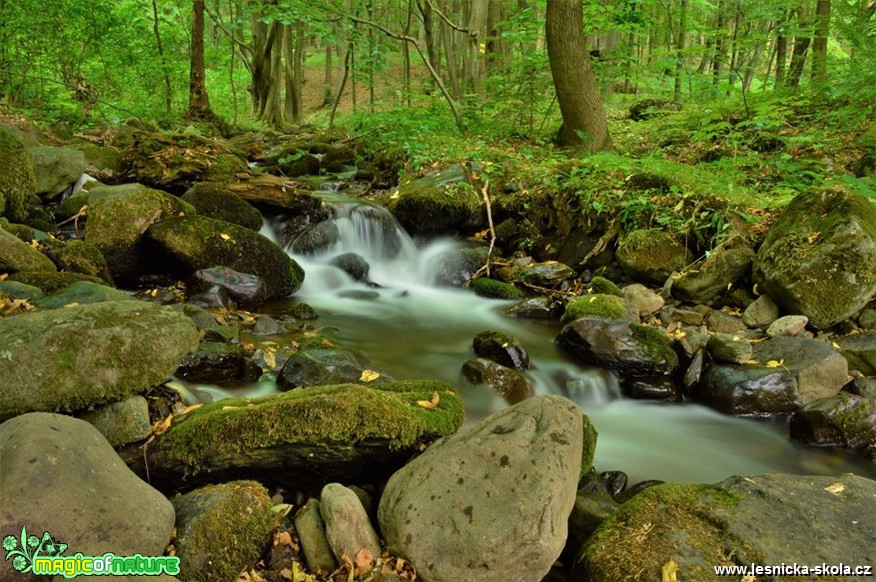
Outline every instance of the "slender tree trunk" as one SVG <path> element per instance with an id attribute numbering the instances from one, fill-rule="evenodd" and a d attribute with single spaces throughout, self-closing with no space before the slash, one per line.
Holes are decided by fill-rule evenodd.
<path id="1" fill-rule="evenodd" d="M 335 48 L 332 43 L 326 42 L 324 53 L 325 53 L 324 84 L 324 94 L 322 107 L 330 107 L 333 101 L 334 86 L 333 75 L 333 55 Z"/>
<path id="2" fill-rule="evenodd" d="M 776 30 L 777 34 L 776 39 L 776 62 L 775 90 L 779 90 L 783 87 L 785 80 L 785 67 L 787 59 L 788 41 L 785 31 L 787 24 L 787 13 L 783 10 L 777 23 Z"/>
<path id="3" fill-rule="evenodd" d="M 501 10 L 499 0 L 489 0 L 487 14 L 487 35 L 485 51 L 486 51 L 486 73 L 490 74 L 502 65 L 501 58 L 502 51 L 501 42 L 501 31 L 499 28 L 500 14 Z"/>
<path id="4" fill-rule="evenodd" d="M 410 107 L 411 103 L 411 67 L 409 46 L 407 42 L 402 41 L 403 61 L 403 88 L 404 98 L 407 106 Z M 414 0 L 409 0 L 408 5 L 404 33 L 405 36 L 410 36 L 413 14 L 413 4 Z"/>
<path id="5" fill-rule="evenodd" d="M 808 0 L 803 0 L 800 5 L 800 9 L 798 15 L 798 27 L 799 32 L 795 35 L 794 44 L 788 76 L 787 86 L 793 89 L 799 88 L 799 84 L 805 64 L 806 56 L 811 40 L 811 35 L 808 6 Z"/>
<path id="6" fill-rule="evenodd" d="M 726 54 L 726 50 L 724 41 L 725 33 L 724 0 L 718 0 L 717 7 L 717 13 L 714 40 L 714 54 L 712 62 L 713 85 L 717 85 L 719 82 Z"/>
<path id="7" fill-rule="evenodd" d="M 583 15 L 583 0 L 548 0 L 546 15 L 546 38 L 551 69 L 563 122 L 558 135 L 559 143 L 581 148 L 592 152 L 611 148 L 611 143 L 604 111 L 599 98 L 599 91 L 591 67 L 582 27 Z"/>
<path id="8" fill-rule="evenodd" d="M 196 120 L 211 121 L 215 119 L 215 115 L 210 108 L 205 82 L 204 41 L 204 0 L 193 0 L 193 7 L 191 45 L 190 85 L 189 106 L 187 120 Z"/>
<path id="9" fill-rule="evenodd" d="M 674 90 L 674 98 L 677 102 L 681 97 L 681 90 L 682 86 L 681 79 L 684 66 L 684 55 L 687 33 L 687 20 L 688 0 L 681 0 L 679 10 L 679 24 L 677 36 L 677 48 L 675 69 Z"/>
<path id="10" fill-rule="evenodd" d="M 827 44 L 829 32 L 830 15 L 831 5 L 830 0 L 817 0 L 816 6 L 815 23 L 815 37 L 813 43 L 813 82 L 819 85 L 823 85 L 827 77 Z"/>
<path id="11" fill-rule="evenodd" d="M 157 50 L 164 80 L 165 96 L 165 111 L 168 116 L 172 113 L 172 86 L 165 53 L 159 29 L 159 22 L 157 4 L 157 0 L 152 0 L 153 22 L 153 31 L 156 41 Z"/>

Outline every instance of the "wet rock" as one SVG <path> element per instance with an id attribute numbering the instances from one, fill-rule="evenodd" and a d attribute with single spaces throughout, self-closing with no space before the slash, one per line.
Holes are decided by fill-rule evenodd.
<path id="1" fill-rule="evenodd" d="M 175 375 L 182 379 L 192 383 L 219 384 L 238 381 L 254 381 L 260 376 L 261 372 L 259 368 L 251 364 L 240 344 L 230 344 L 207 341 L 202 341 L 197 349 L 186 357 L 177 369 Z"/>
<path id="2" fill-rule="evenodd" d="M 608 494 L 613 497 L 619 494 L 626 489 L 628 482 L 628 475 L 622 471 L 615 470 L 599 473 L 599 479 L 604 485 Z"/>
<path id="3" fill-rule="evenodd" d="M 485 247 L 473 247 L 454 251 L 443 255 L 439 261 L 439 267 L 436 277 L 436 283 L 445 286 L 461 286 L 468 281 L 483 267 L 486 262 L 489 249 Z"/>
<path id="4" fill-rule="evenodd" d="M 813 401 L 794 413 L 790 422 L 790 437 L 808 445 L 829 446 L 848 446 L 869 453 L 876 451 L 876 398 L 841 392 L 833 397 Z"/>
<path id="5" fill-rule="evenodd" d="M 376 366 L 362 354 L 356 351 L 334 348 L 310 349 L 297 352 L 287 360 L 277 378 L 277 386 L 282 391 L 323 385 L 360 382 L 363 375 L 367 378 L 377 374 L 368 381 L 387 382 L 394 380 L 389 376 L 376 370 Z"/>
<path id="6" fill-rule="evenodd" d="M 348 560 L 354 563 L 366 563 L 377 559 L 382 553 L 379 539 L 358 496 L 352 490 L 337 483 L 331 483 L 322 488 L 320 503 L 320 512 L 325 523 L 326 538 L 333 554 L 340 564 Z"/>
<path id="7" fill-rule="evenodd" d="M 708 580 L 714 578 L 714 568 L 719 562 L 718 556 L 728 556 L 726 564 L 843 564 L 847 565 L 869 563 L 876 540 L 872 499 L 876 492 L 876 481 L 850 474 L 839 477 L 777 475 L 732 477 L 716 485 L 689 485 L 665 484 L 650 488 L 612 514 L 584 546 L 577 563 L 577 579 L 595 582 L 614 582 L 628 577 L 630 564 L 636 564 L 643 579 L 661 580 L 663 566 L 671 560 L 678 566 L 678 580 Z M 642 543 L 642 531 L 648 531 L 647 544 Z"/>
<path id="8" fill-rule="evenodd" d="M 423 234 L 427 235 L 454 231 L 469 222 L 478 211 L 481 201 L 480 197 L 467 181 L 466 170 L 462 165 L 458 164 L 432 172 L 421 178 L 403 182 L 394 196 L 389 208 L 405 229 L 413 235 Z"/>
<path id="9" fill-rule="evenodd" d="M 623 288 L 622 295 L 627 306 L 631 308 L 640 315 L 646 315 L 655 313 L 663 307 L 665 300 L 660 295 L 640 284 L 632 284 Z"/>
<path id="10" fill-rule="evenodd" d="M 493 331 L 482 331 L 477 334 L 473 341 L 474 352 L 479 356 L 493 361 L 507 367 L 519 370 L 529 369 L 530 361 L 528 353 L 522 344 L 514 338 L 501 332 Z"/>
<path id="11" fill-rule="evenodd" d="M 50 259 L 8 231 L 0 229 L 0 272 L 13 273 L 20 271 L 56 271 L 57 269 Z"/>
<path id="12" fill-rule="evenodd" d="M 545 296 L 543 297 L 537 297 L 525 300 L 511 307 L 507 311 L 508 314 L 518 317 L 530 319 L 558 319 L 565 308 L 560 302 L 550 297 Z"/>
<path id="13" fill-rule="evenodd" d="M 235 224 L 259 232 L 263 222 L 262 215 L 258 210 L 229 189 L 227 185 L 219 182 L 198 182 L 180 198 L 193 206 L 199 215 Z"/>
<path id="14" fill-rule="evenodd" d="M 678 366 L 678 358 L 671 346 L 671 340 L 657 329 L 620 319 L 581 318 L 566 325 L 555 340 L 561 346 L 577 358 L 580 363 L 587 365 L 599 365 L 632 376 L 655 376 L 671 374 Z"/>
<path id="15" fill-rule="evenodd" d="M 311 572 L 325 574 L 333 572 L 338 566 L 326 537 L 325 524 L 320 512 L 320 501 L 311 497 L 307 502 L 295 515 L 294 520 L 295 530 L 298 535 L 308 568 Z"/>
<path id="16" fill-rule="evenodd" d="M 850 393 L 866 397 L 867 398 L 876 398 L 876 378 L 858 377 L 846 388 Z"/>
<path id="17" fill-rule="evenodd" d="M 634 399 L 645 400 L 674 401 L 678 401 L 682 400 L 682 396 L 679 390 L 672 381 L 666 378 L 656 378 L 652 379 L 631 379 L 624 384 L 624 391 L 627 396 Z"/>
<path id="18" fill-rule="evenodd" d="M 779 318 L 769 325 L 766 331 L 767 336 L 772 337 L 778 337 L 782 336 L 791 337 L 799 335 L 804 331 L 808 321 L 807 316 L 791 315 Z"/>
<path id="19" fill-rule="evenodd" d="M 41 309 L 54 309 L 73 304 L 81 305 L 106 301 L 121 301 L 130 300 L 130 296 L 126 293 L 113 288 L 87 281 L 79 281 L 65 287 L 49 295 L 34 301 L 34 305 Z"/>
<path id="20" fill-rule="evenodd" d="M 680 271 L 692 261 L 692 255 L 687 248 L 670 238 L 667 233 L 657 230 L 636 230 L 624 237 L 620 242 L 615 256 L 622 269 L 633 279 L 650 282 L 661 286 L 673 272 Z"/>
<path id="21" fill-rule="evenodd" d="M 575 278 L 578 274 L 570 267 L 562 263 L 555 261 L 543 261 L 545 262 L 532 263 L 518 266 L 514 272 L 514 279 L 530 285 L 546 288 L 552 288 L 560 285 Z"/>
<path id="22" fill-rule="evenodd" d="M 577 484 L 581 473 L 582 441 L 582 415 L 575 404 L 559 396 L 543 396 L 527 400 L 436 443 L 392 476 L 385 489 L 378 512 L 380 525 L 391 553 L 407 557 L 423 578 L 434 582 L 532 580 L 542 579 L 561 552 L 567 536 L 568 518 L 574 505 Z"/>
<path id="23" fill-rule="evenodd" d="M 752 359 L 753 349 L 750 343 L 743 337 L 735 335 L 717 333 L 710 336 L 707 346 L 707 349 L 711 357 L 718 362 L 737 363 L 743 363 Z"/>
<path id="24" fill-rule="evenodd" d="M 326 250 L 330 247 L 338 242 L 340 235 L 337 224 L 332 220 L 326 220 L 312 225 L 303 230 L 294 240 L 291 244 L 291 248 L 295 253 L 305 255 L 315 255 Z"/>
<path id="25" fill-rule="evenodd" d="M 628 308 L 623 298 L 613 295 L 589 294 L 571 300 L 566 306 L 561 321 L 567 323 L 583 317 L 597 317 L 607 319 L 621 319 L 628 316 Z"/>
<path id="26" fill-rule="evenodd" d="M 32 536 L 48 531 L 55 539 L 88 556 L 101 556 L 107 551 L 120 555 L 162 555 L 171 535 L 174 519 L 174 510 L 164 496 L 142 481 L 128 469 L 98 430 L 85 421 L 59 414 L 32 413 L 19 416 L 0 424 L 0 517 L 0 530 L 4 535 L 20 533 L 23 525 Z M 15 580 L 11 560 L 0 562 L 0 579 Z"/>
<path id="27" fill-rule="evenodd" d="M 148 228 L 146 238 L 152 248 L 164 253 L 172 261 L 165 268 L 185 279 L 197 270 L 222 265 L 239 272 L 252 274 L 260 277 L 266 282 L 268 299 L 283 297 L 297 291 L 304 279 L 304 273 L 300 266 L 277 245 L 263 236 L 248 229 L 228 223 L 198 216 L 188 216 L 164 219 Z"/>
<path id="28" fill-rule="evenodd" d="M 661 311 L 660 316 L 663 321 L 668 324 L 675 323 L 691 326 L 702 326 L 705 320 L 703 314 L 694 310 L 686 309 L 668 308 Z"/>
<path id="29" fill-rule="evenodd" d="M 251 330 L 253 334 L 261 336 L 282 334 L 287 333 L 288 329 L 284 325 L 267 315 L 260 315 L 257 319 L 255 324 Z"/>
<path id="30" fill-rule="evenodd" d="M 50 200 L 73 188 L 81 175 L 86 171 L 88 164 L 83 153 L 77 149 L 41 146 L 27 149 L 32 162 L 36 179 L 36 194 L 46 200 Z"/>
<path id="31" fill-rule="evenodd" d="M 370 266 L 366 260 L 360 255 L 356 253 L 350 252 L 336 256 L 331 259 L 330 264 L 334 265 L 346 273 L 355 281 L 361 282 L 368 280 L 368 275 L 370 270 Z"/>
<path id="32" fill-rule="evenodd" d="M 125 456 L 126 462 L 144 476 L 148 465 L 151 482 L 161 489 L 174 490 L 209 481 L 232 479 L 241 476 L 279 483 L 290 488 L 320 485 L 328 481 L 355 482 L 359 479 L 378 480 L 400 467 L 423 444 L 454 432 L 461 426 L 464 414 L 461 400 L 447 384 L 430 381 L 408 381 L 364 386 L 350 384 L 307 388 L 255 399 L 232 398 L 205 405 L 174 422 L 168 431 L 158 436 L 143 456 L 143 450 L 131 450 Z M 432 401 L 438 392 L 435 407 L 425 408 L 416 404 L 417 400 Z"/>
<path id="33" fill-rule="evenodd" d="M 524 296 L 522 292 L 517 287 L 512 284 L 485 277 L 480 277 L 472 282 L 471 287 L 475 294 L 482 297 L 507 300 L 520 299 Z"/>
<path id="34" fill-rule="evenodd" d="M 846 360 L 829 345 L 823 341 L 804 338 L 778 337 L 754 345 L 752 358 L 757 364 L 738 365 L 724 364 L 710 366 L 701 383 L 692 391 L 695 398 L 727 414 L 748 415 L 783 414 L 792 413 L 809 402 L 836 395 L 847 381 L 848 366 Z"/>
<path id="35" fill-rule="evenodd" d="M 0 357 L 0 377 L 4 380 L 0 390 L 0 418 L 31 411 L 71 411 L 120 399 L 162 383 L 171 375 L 185 355 L 197 346 L 198 333 L 189 319 L 171 309 L 134 300 L 124 301 L 108 301 L 56 310 L 41 311 L 0 319 L 0 337 L 4 337 L 3 348 L 4 357 Z"/>
<path id="36" fill-rule="evenodd" d="M 748 245 L 729 248 L 721 246 L 713 250 L 703 262 L 693 265 L 672 282 L 672 295 L 682 300 L 694 303 L 710 303 L 745 276 L 749 272 L 754 256 L 754 252 Z"/>
<path id="37" fill-rule="evenodd" d="M 44 293 L 49 294 L 53 293 L 79 281 L 86 281 L 102 285 L 106 282 L 96 277 L 91 276 L 78 273 L 45 271 L 20 271 L 10 275 L 8 280 L 26 284 L 38 288 Z"/>
<path id="38" fill-rule="evenodd" d="M 700 380 L 703 371 L 705 350 L 701 349 L 694 354 L 690 364 L 684 374 L 682 380 L 682 384 L 686 390 L 690 391 Z"/>
<path id="39" fill-rule="evenodd" d="M 24 146 L 19 140 L 16 135 L 7 128 L 0 128 L 0 165 L 4 170 L 0 175 L 0 216 L 4 216 L 15 222 L 23 221 L 27 216 L 25 202 L 36 195 L 36 184 L 32 162 Z"/>
<path id="40" fill-rule="evenodd" d="M 576 496 L 575 503 L 569 518 L 568 529 L 568 539 L 566 548 L 576 555 L 583 545 L 604 521 L 616 511 L 619 506 L 610 496 L 583 492 L 579 492 Z"/>
<path id="41" fill-rule="evenodd" d="M 235 309 L 235 305 L 228 293 L 226 289 L 219 285 L 213 285 L 200 292 L 193 294 L 188 298 L 187 303 L 200 307 L 207 310 L 221 309 L 230 311 Z"/>
<path id="42" fill-rule="evenodd" d="M 761 295 L 752 303 L 746 308 L 743 314 L 743 323 L 750 328 L 762 328 L 768 326 L 779 318 L 780 313 L 777 304 L 767 295 Z"/>
<path id="43" fill-rule="evenodd" d="M 840 352 L 847 360 L 851 369 L 855 369 L 868 376 L 876 376 L 876 332 L 867 332 L 848 336 L 838 341 Z"/>
<path id="44" fill-rule="evenodd" d="M 145 398 L 139 395 L 134 395 L 125 399 L 97 407 L 93 410 L 81 413 L 77 416 L 95 426 L 113 447 L 117 447 L 130 443 L 142 440 L 150 436 L 152 432 L 148 404 Z"/>
<path id="45" fill-rule="evenodd" d="M 622 504 L 650 488 L 665 483 L 660 480 L 645 480 L 635 484 L 614 496 L 615 501 Z"/>
<path id="46" fill-rule="evenodd" d="M 114 282 L 107 262 L 101 251 L 93 245 L 79 240 L 73 240 L 63 243 L 54 239 L 50 239 L 42 243 L 46 248 L 46 256 L 56 265 L 59 270 L 84 274 L 100 278 L 108 284 L 113 286 Z"/>
<path id="47" fill-rule="evenodd" d="M 713 333 L 734 334 L 738 334 L 746 332 L 748 328 L 740 318 L 720 310 L 713 310 L 706 316 L 706 325 L 708 330 Z"/>
<path id="48" fill-rule="evenodd" d="M 24 299 L 32 302 L 44 296 L 44 293 L 37 287 L 14 281 L 5 280 L 0 282 L 0 297 L 11 299 Z"/>
<path id="49" fill-rule="evenodd" d="M 858 323 L 861 328 L 868 330 L 872 330 L 876 331 L 876 309 L 866 309 L 861 312 L 858 318 Z"/>
<path id="50" fill-rule="evenodd" d="M 207 289 L 213 285 L 219 285 L 226 291 L 228 295 L 241 309 L 255 310 L 267 299 L 267 287 L 265 282 L 261 277 L 247 273 L 242 273 L 227 267 L 220 267 L 195 270 L 188 282 L 188 287 L 195 291 L 201 291 Z"/>
<path id="51" fill-rule="evenodd" d="M 605 294 L 609 295 L 622 296 L 621 290 L 617 286 L 617 285 L 610 280 L 602 276 L 594 276 L 590 281 L 590 293 L 597 294 Z"/>
<path id="52" fill-rule="evenodd" d="M 270 499 L 263 485 L 253 481 L 238 481 L 217 485 L 208 485 L 172 500 L 176 515 L 176 526 L 177 534 L 175 545 L 180 561 L 179 579 L 183 582 L 225 582 L 236 579 L 239 573 L 254 566 L 270 539 L 270 533 L 274 526 Z"/>
<path id="53" fill-rule="evenodd" d="M 511 405 L 516 404 L 534 395 L 534 388 L 526 378 L 517 370 L 509 368 L 485 358 L 476 358 L 463 363 L 462 373 L 469 382 L 476 385 L 482 384 L 487 386 L 494 392 L 505 399 Z"/>
<path id="54" fill-rule="evenodd" d="M 823 329 L 849 318 L 862 309 L 876 293 L 876 208 L 863 196 L 836 189 L 809 192 L 798 195 L 785 209 L 777 222 L 773 225 L 758 252 L 753 268 L 754 280 L 789 313 L 807 315 L 815 328 Z"/>

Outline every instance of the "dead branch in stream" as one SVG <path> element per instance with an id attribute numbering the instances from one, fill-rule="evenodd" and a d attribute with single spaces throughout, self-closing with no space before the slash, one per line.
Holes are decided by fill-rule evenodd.
<path id="1" fill-rule="evenodd" d="M 489 229 L 491 237 L 490 244 L 485 264 L 472 276 L 471 280 L 477 279 L 482 273 L 489 277 L 490 273 L 491 258 L 495 245 L 496 237 L 491 209 L 491 204 L 488 192 L 489 182 L 488 178 L 481 189 L 481 193 L 486 207 Z"/>

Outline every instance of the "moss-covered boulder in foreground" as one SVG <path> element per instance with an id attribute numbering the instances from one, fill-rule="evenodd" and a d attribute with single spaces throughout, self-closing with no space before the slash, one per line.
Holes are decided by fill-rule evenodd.
<path id="1" fill-rule="evenodd" d="M 25 201 L 30 197 L 35 196 L 36 188 L 36 181 L 31 160 L 24 146 L 14 135 L 5 129 L 0 128 L 0 182 L 0 216 L 5 216 L 14 222 L 23 221 L 26 217 Z"/>
<path id="2" fill-rule="evenodd" d="M 0 419 L 31 411 L 69 412 L 123 398 L 131 394 L 140 393 L 167 380 L 187 353 L 198 346 L 198 333 L 190 319 L 173 309 L 135 300 L 103 302 L 29 313 L 0 319 L 0 336 L 3 340 L 0 350 Z"/>
<path id="3" fill-rule="evenodd" d="M 458 164 L 448 168 L 433 172 L 421 178 L 409 181 L 400 185 L 397 195 L 394 196 L 389 208 L 409 233 L 416 234 L 433 234 L 449 232 L 460 227 L 469 221 L 481 203 L 480 197 L 466 180 L 465 170 Z"/>
<path id="4" fill-rule="evenodd" d="M 826 564 L 851 566 L 872 563 L 872 548 L 876 547 L 876 533 L 873 500 L 876 495 L 876 481 L 851 474 L 840 476 L 802 476 L 776 474 L 750 477 L 731 477 L 716 485 L 691 485 L 665 484 L 654 486 L 636 495 L 603 523 L 585 544 L 578 558 L 575 579 L 585 582 L 614 582 L 620 580 L 661 580 L 664 565 L 675 562 L 677 580 L 714 580 L 716 566 L 794 564 L 812 566 Z M 814 572 L 801 576 L 771 572 L 770 581 L 810 579 Z M 857 580 L 853 573 L 833 575 L 828 571 L 824 576 L 812 576 L 820 580 Z"/>
<path id="5" fill-rule="evenodd" d="M 169 268 L 178 276 L 185 279 L 197 270 L 220 266 L 225 266 L 237 271 L 260 276 L 268 287 L 268 298 L 284 297 L 298 290 L 304 280 L 304 273 L 300 266 L 277 245 L 263 236 L 246 228 L 222 221 L 199 216 L 187 216 L 166 219 L 156 223 L 147 229 L 146 236 L 152 248 L 160 251 L 170 258 Z"/>
<path id="6" fill-rule="evenodd" d="M 380 480 L 399 468 L 423 444 L 453 433 L 461 426 L 464 416 L 463 402 L 448 384 L 436 381 L 405 381 L 368 386 L 349 384 L 305 388 L 255 399 L 227 399 L 204 406 L 175 421 L 169 431 L 157 437 L 144 456 L 136 451 L 127 459 L 131 468 L 145 477 L 147 462 L 151 483 L 160 489 L 171 490 L 211 481 L 232 479 L 243 476 L 283 483 L 287 487 L 313 486 L 333 481 L 350 482 Z"/>
<path id="7" fill-rule="evenodd" d="M 862 195 L 837 190 L 813 191 L 799 195 L 787 206 L 758 251 L 753 268 L 754 281 L 789 313 L 806 315 L 814 327 L 822 329 L 843 321 L 861 310 L 876 293 L 876 206 Z"/>
<path id="8" fill-rule="evenodd" d="M 67 306 L 74 303 L 78 305 L 94 303 L 105 301 L 122 301 L 132 299 L 127 293 L 114 288 L 88 281 L 77 281 L 47 296 L 35 300 L 33 304 L 40 309 L 53 309 Z"/>
<path id="9" fill-rule="evenodd" d="M 13 234 L 0 228 L 0 273 L 14 273 L 20 271 L 44 271 L 53 272 L 57 270 L 51 260 L 31 246 L 21 240 Z"/>

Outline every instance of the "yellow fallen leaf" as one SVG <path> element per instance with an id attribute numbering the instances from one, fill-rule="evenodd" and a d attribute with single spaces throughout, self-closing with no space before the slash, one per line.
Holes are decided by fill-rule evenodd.
<path id="1" fill-rule="evenodd" d="M 363 370 L 359 379 L 360 382 L 370 382 L 375 380 L 380 377 L 380 373 L 375 371 L 366 369 L 367 370 Z"/>
<path id="2" fill-rule="evenodd" d="M 678 567 L 676 563 L 672 560 L 662 565 L 662 582 L 677 582 L 677 577 Z"/>
<path id="3" fill-rule="evenodd" d="M 241 407 L 235 406 L 224 406 L 223 405 L 222 410 L 231 410 L 238 409 Z"/>
<path id="4" fill-rule="evenodd" d="M 766 367 L 771 368 L 776 368 L 782 366 L 784 363 L 784 359 L 780 359 L 782 360 L 770 360 L 765 363 Z"/>
<path id="5" fill-rule="evenodd" d="M 203 406 L 203 403 L 199 403 L 197 404 L 191 405 L 187 407 L 183 410 L 181 414 L 187 414 Z"/>
<path id="6" fill-rule="evenodd" d="M 153 434 L 159 435 L 164 433 L 169 429 L 171 425 L 173 420 L 173 416 L 171 415 L 164 419 L 156 421 L 152 425 L 152 430 Z"/>
<path id="7" fill-rule="evenodd" d="M 845 487 L 842 483 L 836 482 L 826 487 L 824 490 L 832 494 L 837 495 L 844 491 Z"/>
<path id="8" fill-rule="evenodd" d="M 231 238 L 229 234 L 228 236 L 226 233 L 220 233 L 219 235 L 222 239 L 227 241 L 232 239 Z"/>
<path id="9" fill-rule="evenodd" d="M 67 304 L 64 305 L 65 308 L 69 308 L 78 307 L 80 303 L 74 302 L 71 303 Z"/>
<path id="10" fill-rule="evenodd" d="M 836 342 L 831 342 L 832 347 L 837 350 L 841 350 L 841 346 Z"/>
<path id="11" fill-rule="evenodd" d="M 435 407 L 438 403 L 440 399 L 438 392 L 434 390 L 432 399 L 430 401 L 420 400 L 416 401 L 416 404 L 421 407 L 430 409 Z"/>
<path id="12" fill-rule="evenodd" d="M 273 348 L 267 348 L 264 353 L 264 359 L 269 368 L 269 369 L 273 370 L 276 366 L 276 362 L 275 349 Z"/>
<path id="13" fill-rule="evenodd" d="M 329 340 L 328 339 L 323 339 L 321 342 L 322 347 L 333 348 L 337 346 Z"/>

